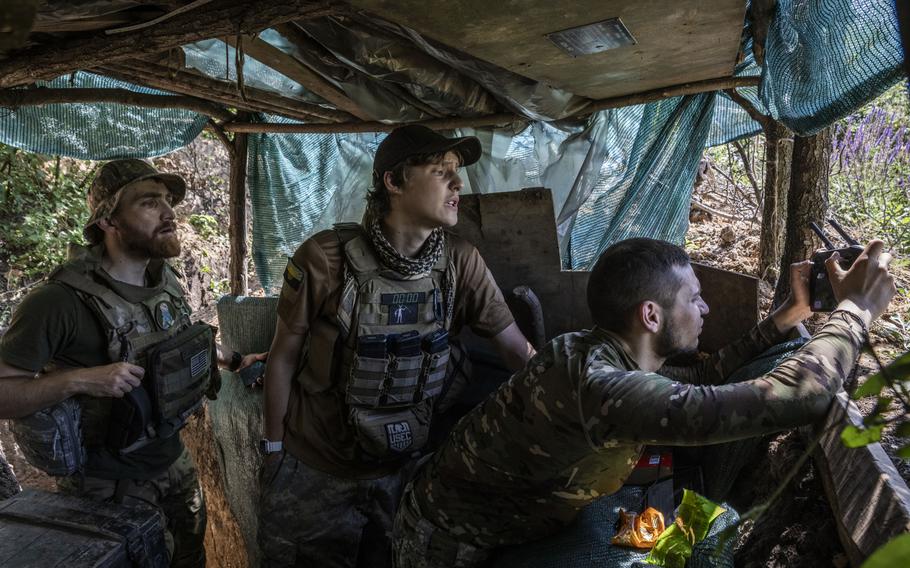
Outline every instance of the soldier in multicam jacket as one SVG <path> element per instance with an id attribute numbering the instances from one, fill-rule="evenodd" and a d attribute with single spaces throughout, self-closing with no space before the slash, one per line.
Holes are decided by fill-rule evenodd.
<path id="1" fill-rule="evenodd" d="M 599 259 L 588 284 L 588 302 L 596 328 L 557 337 L 514 376 L 460 422 L 447 441 L 408 486 L 395 523 L 395 557 L 399 568 L 471 566 L 481 565 L 495 548 L 534 540 L 562 529 L 591 501 L 618 490 L 634 468 L 645 444 L 698 445 L 725 442 L 803 425 L 823 417 L 844 376 L 853 365 L 871 322 L 883 312 L 896 289 L 887 268 L 891 258 L 875 240 L 847 273 L 831 260 L 828 269 L 839 306 L 810 342 L 768 374 L 744 383 L 723 384 L 732 371 L 785 337 L 808 313 L 808 261 L 791 266 L 792 296 L 747 335 L 685 373 L 661 366 L 670 355 L 694 350 L 707 308 L 685 252 L 673 245 L 649 239 L 631 239 L 612 246 Z"/>

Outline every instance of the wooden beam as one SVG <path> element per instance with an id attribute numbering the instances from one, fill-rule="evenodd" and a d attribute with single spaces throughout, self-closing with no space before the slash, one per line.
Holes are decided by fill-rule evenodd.
<path id="1" fill-rule="evenodd" d="M 225 124 L 224 129 L 229 132 L 242 133 L 348 133 L 371 132 L 388 132 L 404 124 L 392 124 L 372 121 L 370 122 L 334 124 L 289 124 L 234 122 Z M 527 119 L 511 114 L 498 114 L 472 118 L 453 118 L 433 119 L 408 123 L 406 124 L 419 124 L 435 130 L 449 130 L 457 128 L 492 126 L 502 126 L 516 122 L 527 121 Z"/>
<path id="2" fill-rule="evenodd" d="M 824 424 L 814 432 L 824 432 L 813 455 L 827 497 L 836 521 L 840 538 L 852 566 L 859 566 L 876 550 L 894 536 L 910 531 L 910 490 L 879 442 L 859 448 L 846 448 L 839 435 L 847 424 L 862 425 L 862 415 L 843 390 L 835 398 Z"/>
<path id="3" fill-rule="evenodd" d="M 341 90 L 336 87 L 291 55 L 284 52 L 258 37 L 244 36 L 242 43 L 242 48 L 244 53 L 300 84 L 308 90 L 321 97 L 339 109 L 345 111 L 362 120 L 370 120 L 374 118 L 366 113 Z M 236 37 L 228 36 L 224 40 L 236 48 Z"/>
<path id="4" fill-rule="evenodd" d="M 600 110 L 647 103 L 672 97 L 726 89 L 735 86 L 753 86 L 758 84 L 760 77 L 730 77 L 680 85 L 631 95 L 627 95 L 594 101 L 581 113 L 574 118 L 582 118 Z M 387 132 L 405 123 L 391 124 L 376 122 L 329 124 L 268 124 L 235 122 L 225 125 L 225 130 L 231 132 L 262 133 L 345 133 L 368 132 Z M 442 118 L 413 122 L 407 124 L 420 124 L 435 130 L 448 130 L 458 128 L 499 126 L 529 120 L 516 114 L 505 113 L 471 118 Z"/>
<path id="5" fill-rule="evenodd" d="M 246 86 L 244 90 L 246 96 L 245 100 L 240 97 L 235 83 L 217 80 L 189 71 L 174 69 L 144 61 L 133 66 L 121 64 L 112 64 L 98 69 L 103 73 L 122 80 L 182 94 L 201 95 L 225 105 L 252 112 L 266 112 L 306 121 L 320 121 L 345 122 L 356 119 L 348 113 L 289 98 L 264 90 Z"/>
<path id="6" fill-rule="evenodd" d="M 39 80 L 47 80 L 82 69 L 91 69 L 103 65 L 134 58 L 142 54 L 154 53 L 209 38 L 230 36 L 240 33 L 251 34 L 284 22 L 317 14 L 325 15 L 334 12 L 328 3 L 311 0 L 263 0 L 253 3 L 243 0 L 227 0 L 207 5 L 204 9 L 189 12 L 142 31 L 141 38 L 126 34 L 112 37 L 100 34 L 49 44 L 42 44 L 10 53 L 6 59 L 0 60 L 0 88 L 29 84 Z"/>
<path id="7" fill-rule="evenodd" d="M 595 112 L 608 109 L 647 103 L 674 97 L 735 88 L 760 85 L 760 76 L 747 76 L 745 77 L 725 77 L 696 82 L 688 83 L 647 91 L 640 93 L 607 98 L 594 101 L 578 116 L 586 116 Z"/>
<path id="8" fill-rule="evenodd" d="M 50 88 L 0 89 L 0 107 L 15 108 L 26 106 L 38 106 L 67 103 L 108 103 L 158 108 L 167 108 L 189 110 L 225 121 L 234 120 L 234 115 L 227 110 L 205 100 L 189 96 L 163 95 L 140 93 L 125 89 L 75 88 L 54 89 Z"/>
<path id="9" fill-rule="evenodd" d="M 229 202 L 230 216 L 229 224 L 230 256 L 229 269 L 231 294 L 235 296 L 245 296 L 248 292 L 248 278 L 246 266 L 247 245 L 246 186 L 248 135 L 244 133 L 238 133 L 234 135 L 230 174 L 230 198 Z"/>

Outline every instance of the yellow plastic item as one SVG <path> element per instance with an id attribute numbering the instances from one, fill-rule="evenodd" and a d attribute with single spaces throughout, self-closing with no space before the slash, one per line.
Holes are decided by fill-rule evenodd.
<path id="1" fill-rule="evenodd" d="M 665 529 L 665 524 L 663 514 L 652 507 L 648 507 L 641 513 L 628 513 L 620 508 L 619 530 L 610 541 L 613 545 L 644 549 L 652 548 L 660 535 Z"/>

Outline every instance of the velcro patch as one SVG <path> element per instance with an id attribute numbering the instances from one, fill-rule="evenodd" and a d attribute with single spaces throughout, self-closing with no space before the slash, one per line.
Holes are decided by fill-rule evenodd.
<path id="1" fill-rule="evenodd" d="M 405 292 L 403 293 L 384 293 L 380 295 L 380 304 L 385 305 L 409 304 L 416 303 L 426 303 L 426 292 Z"/>
<path id="2" fill-rule="evenodd" d="M 209 349 L 204 349 L 191 357 L 190 364 L 190 372 L 193 378 L 209 368 Z"/>
<path id="3" fill-rule="evenodd" d="M 413 444 L 413 438 L 410 425 L 407 421 L 398 422 L 385 424 L 388 447 L 393 450 L 398 452 L 402 452 L 408 449 Z"/>
<path id="4" fill-rule="evenodd" d="M 298 290 L 304 278 L 304 273 L 302 269 L 295 264 L 292 258 L 289 258 L 284 275 L 285 282 L 294 290 Z"/>
<path id="5" fill-rule="evenodd" d="M 389 306 L 387 325 L 392 325 L 415 324 L 418 320 L 418 308 L 419 304 L 415 303 L 405 303 L 401 304 L 395 304 Z"/>

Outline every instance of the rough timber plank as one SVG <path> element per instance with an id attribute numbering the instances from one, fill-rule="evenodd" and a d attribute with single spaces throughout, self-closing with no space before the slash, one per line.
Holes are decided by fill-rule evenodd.
<path id="1" fill-rule="evenodd" d="M 478 248 L 501 288 L 508 291 L 519 285 L 529 285 L 538 297 L 543 308 L 547 338 L 593 325 L 586 306 L 587 271 L 562 271 L 559 256 L 552 198 L 548 189 L 526 189 L 516 192 L 463 195 L 459 204 L 459 223 L 453 230 L 471 242 Z M 750 329 L 758 320 L 758 281 L 753 277 L 695 264 L 694 269 L 702 284 L 704 297 L 713 311 L 705 320 L 700 346 L 705 351 L 714 351 Z"/>
<path id="2" fill-rule="evenodd" d="M 546 0 L 509 0 L 498 2 L 479 0 L 446 1 L 438 0 L 350 0 L 350 4 L 392 21 L 412 28 L 424 35 L 516 73 L 581 96 L 598 99 L 640 92 L 672 85 L 732 75 L 739 48 L 746 6 L 742 0 L 679 0 L 675 2 L 652 0 L 581 0 L 573 2 L 554 2 Z M 636 40 L 637 44 L 574 58 L 557 48 L 545 34 L 616 17 L 620 18 Z"/>
<path id="3" fill-rule="evenodd" d="M 827 497 L 837 522 L 840 539 L 853 566 L 860 566 L 868 556 L 892 537 L 910 530 L 910 490 L 879 443 L 853 449 L 845 447 L 839 436 L 846 425 L 861 425 L 862 415 L 843 390 L 837 396 L 822 428 L 824 432 L 814 456 Z"/>

